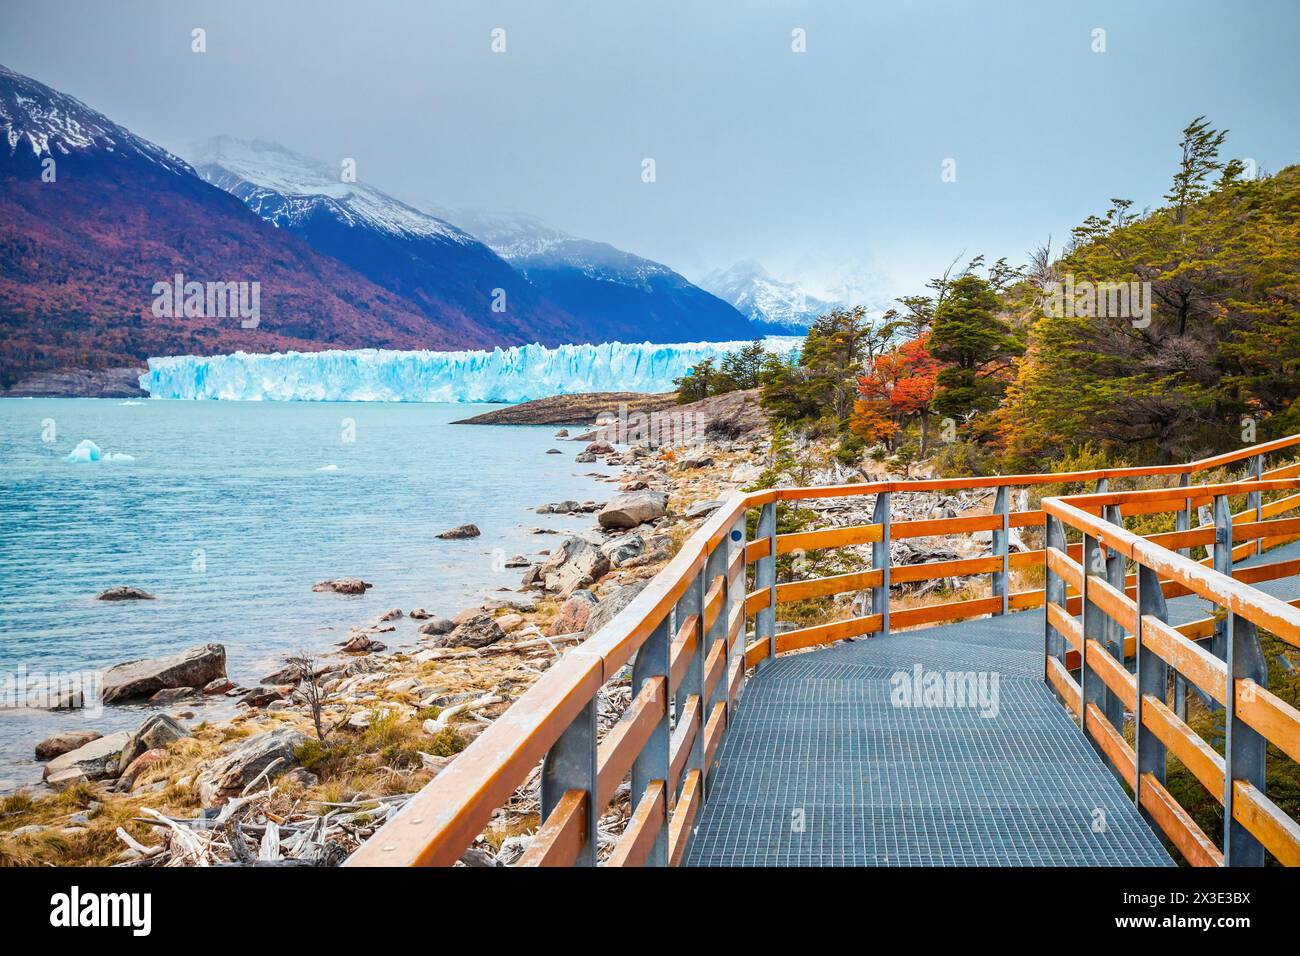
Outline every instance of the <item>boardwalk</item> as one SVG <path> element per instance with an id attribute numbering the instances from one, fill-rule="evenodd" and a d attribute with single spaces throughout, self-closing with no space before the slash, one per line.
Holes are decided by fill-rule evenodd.
<path id="1" fill-rule="evenodd" d="M 1031 611 L 850 642 L 775 660 L 748 683 L 738 715 L 720 749 L 718 766 L 687 861 L 692 865 L 996 865 L 1171 866 L 1172 860 L 1113 775 L 1043 681 L 1043 613 Z M 985 718 L 977 707 L 901 708 L 890 703 L 891 675 L 919 664 L 928 671 L 998 672 L 998 713 Z M 1170 622 L 1183 623 L 1209 614 L 1208 604 L 1190 596 L 1169 602 Z M 1300 578 L 1263 582 L 1259 589 L 1288 600 L 1300 597 Z M 1267 562 L 1300 557 L 1300 543 L 1270 552 Z"/>

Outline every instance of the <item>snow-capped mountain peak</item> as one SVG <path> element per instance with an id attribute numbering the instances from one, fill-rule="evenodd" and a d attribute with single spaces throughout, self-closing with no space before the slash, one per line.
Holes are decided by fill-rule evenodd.
<path id="1" fill-rule="evenodd" d="M 791 331 L 806 329 L 816 318 L 834 308 L 836 304 L 811 293 L 798 282 L 775 279 L 757 260 L 740 261 L 728 268 L 715 270 L 702 277 L 697 284 L 731 304 L 752 321 L 768 327 Z"/>
<path id="2" fill-rule="evenodd" d="M 137 136 L 76 99 L 0 65 L 0 129 L 10 157 L 28 149 L 37 161 L 49 157 L 57 159 L 77 153 L 99 150 L 126 156 L 135 155 L 181 175 L 192 175 L 193 171 L 184 161 L 167 151 Z"/>
<path id="3" fill-rule="evenodd" d="M 277 226 L 290 225 L 324 207 L 344 222 L 365 224 L 391 234 L 424 238 L 434 237 L 459 243 L 473 243 L 472 238 L 451 224 L 408 205 L 361 181 L 344 181 L 342 162 L 336 168 L 292 151 L 276 143 L 219 136 L 186 150 L 199 174 L 210 183 L 238 196 L 251 208 Z"/>

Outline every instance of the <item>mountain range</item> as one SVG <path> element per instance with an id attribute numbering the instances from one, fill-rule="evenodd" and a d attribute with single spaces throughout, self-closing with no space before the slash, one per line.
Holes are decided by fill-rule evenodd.
<path id="1" fill-rule="evenodd" d="M 138 367 L 146 356 L 370 347 L 449 349 L 530 343 L 723 340 L 753 337 L 756 327 L 732 306 L 699 288 L 666 266 L 601 243 L 568 235 L 527 217 L 468 213 L 464 228 L 275 144 L 219 138 L 194 148 L 188 162 L 126 129 L 72 97 L 0 65 L 0 389 L 41 370 Z M 198 283 L 258 283 L 261 315 L 253 328 L 227 315 L 158 314 L 154 288 L 178 275 Z"/>

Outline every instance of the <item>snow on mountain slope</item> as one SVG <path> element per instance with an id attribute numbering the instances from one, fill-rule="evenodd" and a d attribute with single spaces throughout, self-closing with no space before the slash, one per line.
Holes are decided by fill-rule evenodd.
<path id="1" fill-rule="evenodd" d="M 474 244 L 473 238 L 455 226 L 405 204 L 362 182 L 344 182 L 341 163 L 337 169 L 269 142 L 219 136 L 195 146 L 189 153 L 194 168 L 209 182 L 240 197 L 252 210 L 279 227 L 299 225 L 317 204 L 327 205 L 339 218 L 401 236 L 434 237 L 462 244 Z"/>
<path id="2" fill-rule="evenodd" d="M 756 334 L 749 322 L 726 303 L 692 283 L 666 265 L 616 248 L 610 244 L 573 236 L 528 215 L 430 206 L 433 211 L 456 223 L 486 243 L 560 306 L 611 340 L 635 341 L 647 337 L 659 342 L 735 339 Z"/>
<path id="3" fill-rule="evenodd" d="M 148 359 L 149 372 L 140 377 L 140 386 L 155 398 L 296 401 L 518 402 L 547 396 L 604 391 L 664 392 L 673 389 L 673 381 L 705 358 L 717 358 L 747 342 L 657 344 L 614 343 L 595 345 L 563 345 L 553 349 L 535 345 L 492 350 L 451 352 L 368 350 L 273 354 L 236 354 L 207 357 L 181 356 Z M 767 339 L 768 350 L 784 354 L 799 346 L 800 338 Z"/>
<path id="4" fill-rule="evenodd" d="M 374 282 L 412 302 L 427 315 L 434 327 L 460 335 L 467 345 L 482 346 L 591 340 L 588 330 L 543 295 L 503 259 L 477 239 L 440 218 L 417 209 L 364 182 L 343 182 L 341 164 L 335 168 L 272 143 L 218 137 L 188 150 L 201 177 L 235 196 L 262 219 L 307 241 L 313 247 L 344 262 Z M 500 291 L 504 292 L 505 311 L 494 308 Z"/>
<path id="5" fill-rule="evenodd" d="M 57 159 L 77 151 L 98 150 L 128 158 L 137 157 L 182 176 L 193 175 L 193 171 L 183 160 L 164 149 L 135 135 L 74 98 L 0 65 L 0 126 L 10 158 L 27 149 L 36 157 L 48 156 Z"/>
<path id="6" fill-rule="evenodd" d="M 779 280 L 771 275 L 756 260 L 745 260 L 725 269 L 714 270 L 699 280 L 700 285 L 731 304 L 751 320 L 772 331 L 798 332 L 804 330 L 817 318 L 838 305 L 811 294 L 797 283 Z"/>

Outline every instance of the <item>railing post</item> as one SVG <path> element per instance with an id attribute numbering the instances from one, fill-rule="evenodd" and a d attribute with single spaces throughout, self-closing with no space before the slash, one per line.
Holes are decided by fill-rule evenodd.
<path id="1" fill-rule="evenodd" d="M 575 866 L 596 866 L 598 810 L 596 806 L 597 780 L 597 745 L 596 698 L 592 697 L 546 754 L 542 766 L 540 802 L 541 820 L 546 820 L 556 807 L 566 792 L 577 790 L 586 793 L 585 842 L 575 861 Z"/>
<path id="2" fill-rule="evenodd" d="M 1125 638 L 1123 625 L 1106 614 L 1103 644 L 1121 666 L 1126 666 Z M 1123 595 L 1126 590 L 1126 559 L 1117 551 L 1109 550 L 1106 563 L 1106 575 L 1108 583 Z M 1124 726 L 1124 705 L 1122 699 L 1107 688 L 1105 713 L 1114 728 L 1122 734 Z M 1123 529 L 1123 520 L 1119 505 L 1111 505 L 1104 509 L 1105 520 Z"/>
<path id="3" fill-rule="evenodd" d="M 1101 757 L 1103 761 L 1118 777 L 1120 772 L 1112 766 L 1098 742 L 1086 729 L 1088 703 L 1095 703 L 1109 720 L 1111 710 L 1109 687 L 1090 668 L 1087 661 L 1087 646 L 1090 638 L 1105 646 L 1108 621 L 1107 615 L 1090 599 L 1090 581 L 1095 576 L 1104 576 L 1109 569 L 1097 538 L 1084 534 L 1082 554 L 1082 623 L 1083 645 L 1080 651 L 1080 719 L 1085 737 Z"/>
<path id="4" fill-rule="evenodd" d="M 1185 678 L 1175 670 L 1173 682 L 1174 708 L 1175 714 L 1181 719 L 1186 720 L 1187 686 Z M 1190 496 L 1184 499 L 1184 506 L 1176 515 L 1176 530 L 1180 532 L 1190 531 L 1192 517 L 1191 500 Z M 1184 472 L 1179 479 L 1179 487 L 1189 487 L 1191 477 L 1190 472 Z M 1191 547 L 1179 548 L 1178 553 L 1184 557 L 1191 558 Z"/>
<path id="5" fill-rule="evenodd" d="M 762 505 L 756 531 L 756 539 L 766 539 L 768 543 L 768 554 L 757 562 L 755 576 L 755 590 L 768 589 L 769 594 L 767 605 L 758 609 L 756 617 L 756 639 L 768 641 L 768 656 L 758 664 L 760 668 L 776 658 L 775 624 L 776 614 L 776 502 Z"/>
<path id="6" fill-rule="evenodd" d="M 1047 616 L 1047 605 L 1055 604 L 1068 612 L 1068 583 L 1048 567 L 1046 562 L 1047 550 L 1054 548 L 1069 556 L 1062 521 L 1054 515 L 1046 515 L 1045 556 L 1044 614 L 1045 618 L 1045 657 L 1053 656 L 1064 662 L 1064 637 L 1049 622 Z"/>
<path id="7" fill-rule="evenodd" d="M 1224 860 L 1226 866 L 1264 866 L 1264 846 L 1234 816 L 1234 781 L 1239 780 L 1251 784 L 1261 793 L 1266 792 L 1266 759 L 1267 739 L 1241 721 L 1237 711 L 1237 680 L 1244 679 L 1252 680 L 1261 687 L 1267 687 L 1267 666 L 1261 650 L 1255 624 L 1240 616 L 1233 613 L 1228 616 L 1227 667 L 1229 679 L 1227 712 L 1225 718 Z"/>
<path id="8" fill-rule="evenodd" d="M 677 721 L 683 719 L 688 698 L 696 695 L 700 700 L 700 709 L 704 708 L 703 691 L 704 667 L 707 650 L 702 624 L 705 572 L 700 570 L 677 603 L 674 616 L 674 629 L 680 627 L 682 623 L 692 615 L 696 615 L 696 650 L 691 656 L 680 687 L 675 688 L 675 710 Z M 703 722 L 694 738 L 682 772 L 683 779 L 690 770 L 702 768 L 703 760 Z M 669 794 L 669 806 L 674 805 L 676 792 Z"/>
<path id="9" fill-rule="evenodd" d="M 651 782 L 662 781 L 664 788 L 664 815 L 653 846 L 645 862 L 646 866 L 667 866 L 667 859 L 669 816 L 672 800 L 667 791 L 669 777 L 671 737 L 669 712 L 672 696 L 670 659 L 673 631 L 670 614 L 664 618 L 637 652 L 633 665 L 632 696 L 634 701 L 647 681 L 660 677 L 665 681 L 665 707 L 663 715 L 633 764 L 631 779 L 632 807 L 636 807 Z"/>
<path id="10" fill-rule="evenodd" d="M 1001 598 L 1001 607 L 997 614 L 1006 614 L 1008 610 L 1009 554 L 1009 490 L 1005 485 L 995 489 L 995 501 L 993 513 L 1001 517 L 1001 527 L 992 532 L 993 556 L 1001 558 L 1001 568 L 993 573 L 992 590 L 993 596 Z"/>
<path id="11" fill-rule="evenodd" d="M 734 637 L 728 636 L 727 662 L 721 682 L 724 690 L 723 699 L 728 700 L 728 725 L 738 702 L 730 698 L 729 674 L 736 661 L 740 661 L 741 686 L 737 688 L 737 700 L 743 688 L 744 672 L 744 652 L 746 637 L 745 619 L 743 607 L 747 590 L 747 567 L 744 561 L 747 522 L 746 513 L 743 509 L 729 530 L 726 551 L 726 565 L 729 574 L 739 555 L 740 567 L 734 582 L 729 576 L 727 580 L 722 612 L 724 634 L 730 634 L 732 615 L 739 605 L 740 611 L 739 627 Z"/>
<path id="12" fill-rule="evenodd" d="M 730 528 L 725 537 L 707 556 L 705 566 L 705 596 L 711 590 L 714 580 L 720 575 L 724 576 L 723 600 L 718 615 L 702 640 L 702 666 L 707 666 L 708 657 L 719 638 L 724 641 L 723 670 L 710 693 L 707 701 L 702 700 L 701 725 L 697 740 L 703 745 L 704 729 L 715 707 L 719 702 L 726 703 L 728 699 L 727 672 L 728 652 L 727 646 L 728 606 L 725 578 L 729 568 Z M 702 781 L 705 785 L 704 792 L 707 796 L 711 768 L 705 765 Z"/>
<path id="13" fill-rule="evenodd" d="M 1213 508 L 1215 539 L 1212 551 L 1213 570 L 1232 578 L 1232 515 L 1227 496 L 1215 496 Z M 1216 621 L 1210 651 L 1221 660 L 1227 660 L 1227 620 Z M 1217 703 L 1213 705 L 1217 710 Z"/>
<path id="14" fill-rule="evenodd" d="M 1254 511 L 1254 521 L 1263 521 L 1262 506 L 1262 495 L 1258 490 L 1247 494 L 1247 509 Z M 1251 458 L 1249 473 L 1251 478 L 1256 481 L 1262 480 L 1264 455 L 1256 455 Z M 1254 539 L 1254 553 L 1258 555 L 1263 554 L 1263 537 Z"/>
<path id="15" fill-rule="evenodd" d="M 1141 782 L 1143 773 L 1150 773 L 1163 785 L 1166 779 L 1166 746 L 1143 722 L 1143 696 L 1147 694 L 1163 702 L 1168 686 L 1168 664 L 1159 655 L 1143 646 L 1143 618 L 1148 615 L 1167 623 L 1167 609 L 1158 573 L 1139 563 L 1137 590 L 1138 622 L 1135 636 L 1136 654 L 1135 761 L 1137 771 L 1134 790 L 1134 800 L 1142 816 L 1154 827 L 1155 822 L 1141 804 Z"/>
<path id="16" fill-rule="evenodd" d="M 890 528 L 891 494 L 886 491 L 877 493 L 873 511 L 873 523 L 881 525 L 881 540 L 872 543 L 872 567 L 881 571 L 881 585 L 871 588 L 871 603 L 870 614 L 881 614 L 881 626 L 874 636 L 888 637 L 890 632 L 889 617 L 890 573 Z"/>

